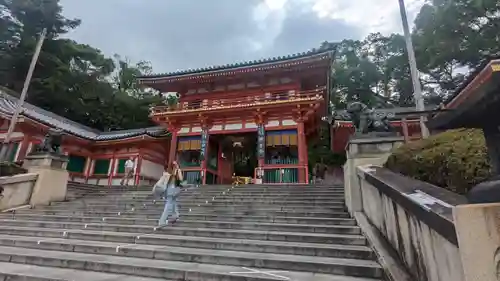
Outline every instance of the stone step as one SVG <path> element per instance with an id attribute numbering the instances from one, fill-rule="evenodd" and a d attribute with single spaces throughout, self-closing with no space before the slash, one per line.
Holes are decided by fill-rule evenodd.
<path id="1" fill-rule="evenodd" d="M 236 187 L 236 188 L 231 187 L 214 189 L 200 187 L 202 188 L 190 188 L 186 191 L 189 193 L 219 193 L 225 191 L 230 191 L 231 193 L 252 194 L 344 194 L 344 188 L 320 189 L 270 189 L 262 188 L 258 189 L 240 188 Z M 69 192 L 84 194 L 93 193 L 97 194 L 98 193 L 102 194 L 106 193 L 113 194 L 126 193 L 147 194 L 153 189 L 152 185 L 149 189 L 139 190 L 131 190 L 133 189 L 125 190 L 98 190 L 76 191 L 70 189 Z"/>
<path id="2" fill-rule="evenodd" d="M 195 222 L 183 221 L 182 219 L 173 226 L 163 227 L 157 230 L 160 233 L 183 234 L 196 233 L 202 237 L 204 233 L 208 236 L 215 235 L 230 235 L 231 233 L 240 237 L 246 234 L 260 236 L 268 234 L 269 238 L 273 235 L 279 236 L 280 235 L 295 237 L 297 233 L 302 235 L 306 240 L 308 236 L 317 235 L 341 234 L 352 235 L 361 235 L 360 227 L 354 226 L 330 225 L 303 225 L 285 224 L 263 223 L 223 222 L 193 221 Z M 115 231 L 120 231 L 144 233 L 151 232 L 156 224 L 146 225 L 132 225 L 107 223 L 113 218 L 103 218 L 107 222 L 95 223 L 67 222 L 16 220 L 0 219 L 0 225 L 5 226 L 12 226 L 41 227 L 68 229 L 81 229 Z M 307 242 L 318 242 L 316 241 L 304 241 Z M 311 239 L 316 239 L 312 236 Z"/>
<path id="3" fill-rule="evenodd" d="M 277 201 L 262 199 L 257 199 L 249 201 L 232 200 L 224 197 L 215 197 L 185 198 L 181 197 L 176 201 L 182 204 L 199 204 L 207 201 L 212 202 L 216 205 L 224 206 L 227 205 L 272 205 L 295 206 L 317 206 L 340 205 L 344 205 L 345 203 L 344 199 L 336 200 L 314 201 L 309 201 L 305 200 L 301 201 L 296 200 L 292 201 Z M 101 200 L 97 199 L 74 201 L 70 203 L 75 206 L 100 205 L 134 204 L 139 205 L 165 202 L 165 199 L 161 198 L 135 199 L 126 198 L 126 199 Z M 50 206 L 58 206 L 65 205 L 70 202 L 55 202 L 50 204 Z"/>
<path id="4" fill-rule="evenodd" d="M 13 246 L 26 248 L 83 253 L 153 259 L 171 261 L 189 262 L 194 261 L 205 264 L 227 265 L 245 267 L 262 267 L 268 269 L 287 270 L 292 268 L 296 271 L 301 271 L 332 274 L 338 274 L 340 269 L 331 267 L 340 266 L 348 267 L 353 264 L 359 263 L 360 266 L 364 266 L 365 273 L 356 276 L 378 277 L 376 271 L 380 270 L 379 265 L 372 261 L 357 259 L 322 257 L 245 252 L 208 249 L 195 249 L 191 248 L 154 245 L 134 244 L 123 244 L 119 243 L 61 239 L 39 240 L 28 237 L 18 237 L 11 240 Z M 343 270 L 348 272 L 356 269 L 350 268 Z M 369 273 L 370 270 L 375 272 Z"/>
<path id="5" fill-rule="evenodd" d="M 225 191 L 229 191 L 236 194 L 238 193 L 245 194 L 344 194 L 344 188 L 320 189 L 273 189 L 255 189 L 232 187 L 215 189 L 205 188 L 201 188 L 188 188 L 187 192 L 192 193 L 215 193 Z M 146 193 L 152 190 L 153 188 L 152 186 L 150 190 L 136 191 L 134 192 L 141 193 Z"/>
<path id="6" fill-rule="evenodd" d="M 216 192 L 206 193 L 191 193 L 184 191 L 181 193 L 181 197 L 201 198 L 202 197 L 224 196 L 233 199 L 255 199 L 283 199 L 292 200 L 290 199 L 300 200 L 304 199 L 315 200 L 323 199 L 327 200 L 334 199 L 343 199 L 345 194 L 290 194 L 278 193 L 274 194 L 258 193 L 251 193 L 243 194 L 227 191 Z M 128 198 L 145 199 L 153 197 L 151 192 L 141 194 L 126 192 L 127 193 L 109 194 L 105 193 L 93 194 L 89 194 L 82 197 L 76 200 L 97 199 L 105 197 L 113 199 L 118 198 Z"/>
<path id="7" fill-rule="evenodd" d="M 196 198 L 196 197 L 181 197 L 177 201 L 181 203 L 196 203 L 207 200 L 220 205 L 249 205 L 254 204 L 258 205 L 261 204 L 266 205 L 273 204 L 297 206 L 317 205 L 319 206 L 333 204 L 344 204 L 345 200 L 343 199 L 319 200 L 315 201 L 311 200 L 275 200 L 263 198 L 256 198 L 253 200 L 234 200 L 225 196 L 203 197 Z M 122 199 L 118 198 L 114 198 L 111 200 L 106 200 L 102 198 L 101 199 L 83 200 L 75 202 L 70 202 L 74 205 L 107 205 L 120 204 L 141 203 L 164 202 L 165 198 L 152 198 L 142 199 L 126 198 Z M 69 202 L 58 202 L 50 204 L 56 206 Z"/>
<path id="8" fill-rule="evenodd" d="M 181 201 L 194 201 L 210 199 L 214 198 L 221 202 L 236 202 L 249 203 L 262 202 L 285 203 L 290 203 L 305 204 L 318 203 L 341 202 L 345 202 L 344 197 L 337 196 L 333 197 L 324 197 L 319 198 L 313 197 L 309 198 L 303 197 L 286 197 L 282 196 L 278 197 L 270 197 L 254 196 L 250 197 L 240 196 L 235 197 L 227 195 L 206 196 L 208 195 L 200 196 L 193 196 L 181 194 L 178 200 Z M 86 197 L 70 202 L 76 204 L 88 202 L 114 203 L 119 202 L 149 202 L 153 200 L 159 200 L 159 198 L 155 198 L 151 195 L 139 197 L 135 196 L 124 195 L 122 196 L 108 196 Z M 65 202 L 56 202 L 55 204 L 60 204 Z"/>
<path id="9" fill-rule="evenodd" d="M 216 221 L 194 220 L 190 220 L 183 218 L 176 223 L 176 227 L 193 228 L 213 228 L 220 229 L 249 230 L 262 230 L 271 231 L 298 232 L 344 234 L 361 234 L 359 227 L 354 225 L 327 225 L 299 224 L 272 223 L 262 222 L 228 221 Z M 68 218 L 60 217 L 59 220 L 23 220 L 19 218 L 13 219 L 0 219 L 1 225 L 26 225 L 40 227 L 47 225 L 49 228 L 53 224 L 75 224 L 79 226 L 82 224 L 101 224 L 104 223 L 113 225 L 149 227 L 153 226 L 157 224 L 157 220 L 144 220 L 139 223 L 132 223 L 135 221 L 125 220 L 119 217 L 97 217 L 84 219 L 81 217 Z M 70 229 L 75 227 L 66 227 Z"/>
<path id="10" fill-rule="evenodd" d="M 304 211 L 306 212 L 298 211 L 273 211 L 265 210 L 261 211 L 253 210 L 247 210 L 243 211 L 239 210 L 221 210 L 217 211 L 211 210 L 201 210 L 198 208 L 193 208 L 191 213 L 201 213 L 213 216 L 261 216 L 284 217 L 322 218 L 345 218 L 349 217 L 348 211 Z M 159 217 L 162 211 L 146 209 L 139 207 L 138 208 L 116 211 L 89 210 L 87 209 L 72 210 L 66 209 L 57 209 L 53 210 L 49 209 L 27 209 L 17 210 L 15 214 L 53 214 L 78 215 L 86 216 L 88 215 L 111 216 L 116 216 L 130 214 L 138 216 L 144 216 L 150 218 Z M 182 214 L 189 212 L 189 208 L 184 208 L 181 206 L 180 210 Z"/>
<path id="11" fill-rule="evenodd" d="M 193 202 L 178 202 L 179 205 L 192 208 L 202 204 L 208 204 L 212 207 L 216 208 L 220 208 L 224 207 L 231 208 L 253 209 L 260 208 L 303 208 L 308 209 L 315 208 L 344 209 L 346 205 L 342 202 L 337 202 L 314 204 L 296 204 L 255 202 L 255 203 L 243 203 L 238 202 L 230 203 L 222 203 L 210 199 L 206 200 L 201 200 Z M 162 201 L 150 202 L 145 203 L 137 202 L 118 202 L 114 204 L 106 203 L 97 203 L 75 204 L 71 204 L 72 208 L 88 208 L 92 209 L 116 207 L 124 207 L 126 208 L 146 205 L 149 208 L 163 208 L 166 201 Z M 50 207 L 56 208 L 59 207 L 65 207 L 69 205 L 61 204 L 59 205 L 51 205 Z"/>
<path id="12" fill-rule="evenodd" d="M 284 200 L 289 201 L 297 200 L 298 201 L 321 201 L 344 200 L 344 195 L 335 194 L 333 195 L 327 195 L 323 194 L 319 195 L 311 195 L 301 194 L 295 195 L 277 194 L 273 195 L 263 194 L 233 194 L 229 192 L 206 193 L 200 194 L 190 194 L 186 192 L 181 192 L 180 199 L 189 198 L 193 198 L 197 199 L 202 198 L 213 198 L 211 197 L 225 198 L 228 200 L 233 200 L 252 201 L 259 200 L 282 201 Z M 85 196 L 76 200 L 78 202 L 92 200 L 107 200 L 111 201 L 126 200 L 149 200 L 153 198 L 152 193 L 148 192 L 147 194 L 133 194 L 129 193 L 113 194 L 96 194 Z"/>
<path id="13" fill-rule="evenodd" d="M 114 274 L 91 271 L 50 267 L 46 267 L 24 264 L 20 264 L 0 262 L 0 280 L 5 281 L 91 281 L 166 281 L 170 281 L 162 278 L 152 278 Z"/>
<path id="14" fill-rule="evenodd" d="M 260 277 L 254 273 L 240 273 L 252 271 L 238 266 L 234 266 L 172 261 L 114 256 L 82 253 L 29 249 L 13 247 L 0 247 L 0 260 L 8 260 L 15 263 L 28 264 L 85 270 L 100 271 L 110 273 L 117 273 L 148 277 L 192 281 L 210 280 L 253 281 L 278 280 L 275 275 L 264 276 Z M 370 261 L 336 259 L 336 262 L 329 266 L 332 274 L 377 278 L 382 277 L 382 271 L 377 263 Z M 329 274 L 323 274 L 292 271 L 278 273 L 289 280 L 325 281 L 340 280 L 349 280 L 342 276 L 333 276 Z M 265 271 L 260 266 L 256 270 Z"/>
<path id="15" fill-rule="evenodd" d="M 227 221 L 256 222 L 277 223 L 300 224 L 313 224 L 336 225 L 356 225 L 356 220 L 349 218 L 323 218 L 283 217 L 253 216 L 208 215 L 200 213 L 189 212 L 182 215 L 183 220 L 202 220 L 211 221 L 216 220 Z M 158 213 L 152 216 L 136 215 L 124 213 L 119 216 L 115 213 L 108 213 L 105 215 L 97 216 L 85 216 L 81 215 L 75 216 L 72 214 L 62 213 L 57 215 L 47 214 L 38 214 L 32 212 L 28 213 L 19 213 L 14 215 L 10 214 L 0 214 L 0 218 L 5 219 L 16 219 L 42 221 L 64 221 L 87 222 L 91 222 L 102 221 L 102 217 L 111 217 L 106 221 L 120 221 L 120 224 L 150 224 L 156 222 L 158 218 Z"/>
<path id="16" fill-rule="evenodd" d="M 280 194 L 269 195 L 265 194 L 232 194 L 228 192 L 196 194 L 189 194 L 182 190 L 180 198 L 200 198 L 223 197 L 232 200 L 254 201 L 257 200 L 282 201 L 320 201 L 343 200 L 345 196 L 342 194 L 327 195 L 329 194 L 311 195 L 308 196 L 301 194 L 294 195 Z M 125 200 L 148 200 L 153 198 L 153 194 L 149 192 L 146 194 L 132 194 L 128 193 L 112 194 L 90 194 L 83 196 L 73 196 L 75 201 L 82 201 L 106 198 L 110 201 Z M 73 195 L 68 195 L 67 198 L 71 197 Z"/>
<path id="17" fill-rule="evenodd" d="M 275 199 L 262 197 L 248 198 L 243 197 L 237 198 L 229 198 L 226 196 L 215 197 L 214 203 L 215 202 L 219 204 L 262 204 L 260 203 L 269 204 L 302 204 L 306 205 L 311 204 L 320 204 L 318 205 L 326 204 L 339 203 L 343 204 L 345 202 L 344 198 L 336 198 L 332 199 L 328 198 L 312 199 L 291 199 L 291 200 L 280 198 Z M 88 204 L 93 204 L 100 203 L 98 204 L 135 203 L 151 203 L 154 199 L 157 202 L 162 202 L 166 200 L 162 199 L 143 198 L 106 198 L 86 199 L 71 203 L 75 205 Z M 214 197 L 185 197 L 181 196 L 177 201 L 181 203 L 192 203 L 214 198 Z M 59 202 L 53 203 L 50 205 L 58 205 L 68 203 L 66 202 Z"/>
<path id="18" fill-rule="evenodd" d="M 259 185 L 251 184 L 242 185 L 224 184 L 217 185 L 200 185 L 199 188 L 202 189 L 209 189 L 207 190 L 216 189 L 229 188 L 233 187 L 237 188 L 256 189 L 277 189 L 281 190 L 298 189 L 312 189 L 316 190 L 327 189 L 343 189 L 343 186 L 338 184 L 321 184 L 323 185 L 316 184 L 312 186 L 308 184 L 263 184 Z M 77 190 L 85 190 L 89 189 L 96 190 L 139 190 L 151 188 L 151 185 L 129 186 L 114 185 L 110 186 L 103 186 L 88 184 L 77 184 L 69 183 L 68 186 L 69 188 Z"/>
<path id="19" fill-rule="evenodd" d="M 11 230 L 6 230 L 7 234 L 0 237 L 6 237 L 2 243 L 6 246 L 12 245 L 10 237 L 23 237 L 35 239 L 38 241 L 63 238 L 65 232 L 65 238 L 78 240 L 115 242 L 125 244 L 141 244 L 182 247 L 236 251 L 244 251 L 262 253 L 268 253 L 332 257 L 366 259 L 374 259 L 374 254 L 370 248 L 366 246 L 366 240 L 362 237 L 358 236 L 348 237 L 339 237 L 338 241 L 343 243 L 320 244 L 318 243 L 304 243 L 280 241 L 236 239 L 170 235 L 158 234 L 153 233 L 142 235 L 137 233 L 79 230 L 44 229 L 16 227 Z"/>
<path id="20" fill-rule="evenodd" d="M 185 209 L 185 210 L 194 208 L 201 209 L 208 211 L 221 211 L 232 212 L 243 211 L 241 212 L 250 211 L 264 211 L 268 212 L 273 211 L 288 211 L 292 212 L 296 211 L 301 212 L 330 212 L 337 211 L 335 212 L 344 211 L 346 209 L 344 205 L 334 205 L 325 207 L 319 206 L 275 206 L 243 205 L 230 205 L 226 206 L 212 205 L 212 202 L 207 200 L 198 204 L 179 204 L 181 209 Z M 47 206 L 40 206 L 35 208 L 39 210 L 69 210 L 67 209 L 75 210 L 93 210 L 106 211 L 119 212 L 135 208 L 147 208 L 148 210 L 152 210 L 160 212 L 164 209 L 164 204 L 147 204 L 127 205 L 113 205 L 81 206 L 69 205 Z"/>
<path id="21" fill-rule="evenodd" d="M 208 229 L 199 228 L 197 229 L 176 227 L 167 227 L 156 229 L 153 227 L 143 227 L 137 226 L 133 227 L 121 226 L 88 224 L 86 229 L 84 224 L 81 224 L 79 229 L 76 225 L 67 225 L 75 228 L 66 228 L 60 227 L 65 224 L 51 225 L 56 228 L 30 226 L 2 225 L 0 227 L 0 234 L 10 235 L 33 236 L 62 237 L 64 233 L 68 236 L 80 234 L 89 231 L 118 232 L 128 232 L 137 235 L 149 234 L 168 235 L 191 236 L 234 239 L 257 240 L 262 240 L 290 242 L 343 244 L 348 245 L 358 245 L 362 246 L 366 245 L 366 240 L 363 235 L 349 234 L 329 234 L 315 233 L 283 232 L 257 231 L 248 230 Z M 76 239 L 83 239 L 79 238 L 72 236 Z"/>

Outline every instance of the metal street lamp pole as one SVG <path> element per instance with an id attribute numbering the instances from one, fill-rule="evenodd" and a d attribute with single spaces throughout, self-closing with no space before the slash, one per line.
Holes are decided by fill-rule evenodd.
<path id="1" fill-rule="evenodd" d="M 36 46 L 28 71 L 20 97 L 13 114 L 10 121 L 8 130 L 3 141 L 2 146 L 0 152 L 0 161 L 5 161 L 6 156 L 10 141 L 16 125 L 18 120 L 18 117 L 22 109 L 23 104 L 26 97 L 33 73 L 46 35 L 46 29 L 43 29 L 39 39 Z"/>
<path id="2" fill-rule="evenodd" d="M 419 72 L 417 67 L 416 60 L 411 37 L 404 0 L 398 0 L 400 9 L 401 16 L 406 44 L 409 62 L 412 81 L 414 93 L 414 98 L 416 106 L 416 111 L 425 111 L 423 96 L 422 98 L 422 91 L 419 76 Z M 429 132 L 425 124 L 428 119 L 424 116 L 420 116 L 420 122 L 421 134 L 423 138 L 427 138 L 429 136 Z"/>

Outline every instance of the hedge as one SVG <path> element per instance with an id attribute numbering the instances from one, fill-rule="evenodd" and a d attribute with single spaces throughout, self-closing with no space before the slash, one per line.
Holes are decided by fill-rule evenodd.
<path id="1" fill-rule="evenodd" d="M 443 133 L 431 136 L 427 139 L 414 142 L 404 145 L 394 151 L 386 163 L 386 167 L 391 170 L 413 178 L 433 184 L 461 194 L 467 193 L 469 189 L 491 176 L 491 169 L 488 158 L 483 131 L 476 129 L 458 129 L 456 130 L 450 130 Z"/>

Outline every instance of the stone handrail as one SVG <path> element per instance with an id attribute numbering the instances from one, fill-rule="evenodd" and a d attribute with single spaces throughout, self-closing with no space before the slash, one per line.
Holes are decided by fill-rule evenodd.
<path id="1" fill-rule="evenodd" d="M 358 210 L 377 231 L 397 254 L 400 260 L 415 280 L 426 281 L 435 281 L 448 280 L 461 281 L 465 280 L 453 215 L 453 210 L 455 206 L 466 203 L 466 199 L 462 196 L 438 187 L 394 173 L 384 168 L 368 165 L 356 167 L 357 181 L 351 184 L 351 188 L 360 190 L 350 194 L 359 194 L 360 206 Z"/>
<path id="2" fill-rule="evenodd" d="M 38 175 L 34 173 L 28 173 L 26 174 L 21 174 L 10 176 L 0 177 L 0 185 L 3 189 L 0 195 L 0 211 L 1 211 L 21 206 L 29 204 L 33 189 L 37 179 Z"/>
<path id="3" fill-rule="evenodd" d="M 471 204 L 462 196 L 442 188 L 398 174 L 381 167 L 393 150 L 400 145 L 401 141 L 394 138 L 379 138 L 351 139 L 348 145 L 347 160 L 344 166 L 345 198 L 346 205 L 350 213 L 356 220 L 380 258 L 389 280 L 394 281 L 496 281 L 500 280 L 500 203 Z"/>

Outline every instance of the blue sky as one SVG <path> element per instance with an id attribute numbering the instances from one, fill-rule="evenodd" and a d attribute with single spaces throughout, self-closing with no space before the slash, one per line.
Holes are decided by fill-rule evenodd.
<path id="1" fill-rule="evenodd" d="M 324 41 L 337 41 L 347 38 L 359 39 L 371 32 L 381 32 L 385 34 L 402 31 L 397 0 L 210 0 L 71 0 L 60 0 L 66 17 L 82 19 L 82 25 L 67 35 L 72 39 L 97 47 L 110 56 L 116 53 L 133 61 L 142 60 L 151 61 L 155 72 L 164 72 L 222 64 L 301 52 L 317 46 Z M 406 0 L 411 21 L 423 3 L 423 0 Z"/>

